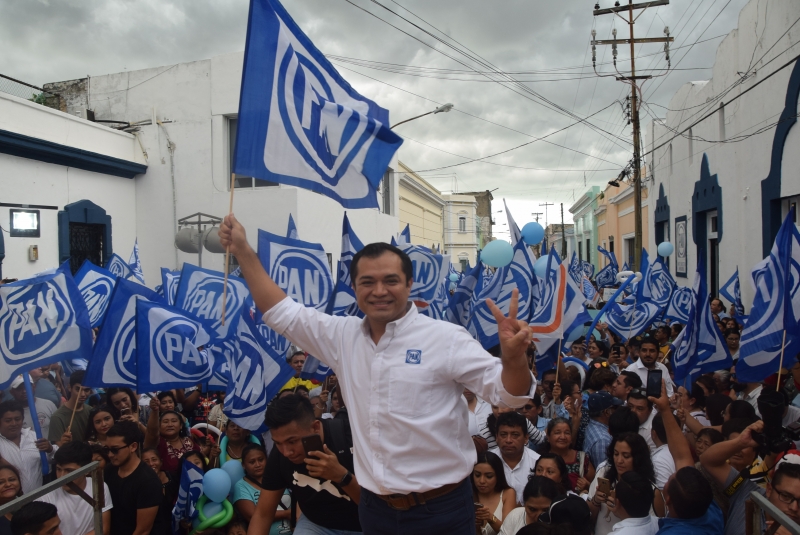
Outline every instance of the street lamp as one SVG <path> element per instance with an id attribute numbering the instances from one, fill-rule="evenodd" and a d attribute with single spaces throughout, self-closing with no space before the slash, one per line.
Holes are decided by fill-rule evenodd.
<path id="1" fill-rule="evenodd" d="M 434 110 L 402 121 L 390 127 L 391 130 L 400 125 L 411 121 L 431 114 L 444 113 L 448 112 L 453 109 L 454 105 L 451 103 L 447 103 L 438 107 Z"/>

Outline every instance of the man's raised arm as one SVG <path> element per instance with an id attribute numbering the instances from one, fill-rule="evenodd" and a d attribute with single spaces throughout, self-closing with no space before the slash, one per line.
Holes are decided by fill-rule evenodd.
<path id="1" fill-rule="evenodd" d="M 245 229 L 231 213 L 224 218 L 219 233 L 220 241 L 223 247 L 230 247 L 230 253 L 235 256 L 240 266 L 242 275 L 249 287 L 250 292 L 256 305 L 261 313 L 265 313 L 285 298 L 286 294 L 269 276 L 263 267 L 257 254 L 247 242 Z"/>

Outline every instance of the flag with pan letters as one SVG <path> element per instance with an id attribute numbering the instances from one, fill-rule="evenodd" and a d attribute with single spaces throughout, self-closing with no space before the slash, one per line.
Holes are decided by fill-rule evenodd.
<path id="1" fill-rule="evenodd" d="M 110 272 L 93 264 L 89 260 L 85 260 L 75 276 L 75 281 L 88 310 L 91 327 L 99 327 L 103 322 L 117 278 Z"/>

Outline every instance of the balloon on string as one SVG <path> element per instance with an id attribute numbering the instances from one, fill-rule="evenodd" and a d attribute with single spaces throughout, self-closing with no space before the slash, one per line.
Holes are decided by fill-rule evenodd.
<path id="1" fill-rule="evenodd" d="M 501 240 L 494 240 L 485 245 L 481 253 L 481 261 L 485 264 L 491 267 L 500 268 L 507 266 L 512 261 L 514 253 L 512 247 L 508 242 Z"/>
<path id="2" fill-rule="evenodd" d="M 459 277 L 458 276 L 456 273 L 451 273 L 449 276 L 449 280 L 452 282 L 457 282 Z"/>
<path id="3" fill-rule="evenodd" d="M 544 279 L 547 271 L 548 256 L 543 256 L 535 261 L 533 268 L 534 272 L 539 278 Z"/>
<path id="4" fill-rule="evenodd" d="M 203 493 L 207 498 L 213 502 L 221 502 L 226 499 L 231 489 L 232 485 L 231 479 L 227 472 L 218 468 L 210 470 L 204 475 L 203 482 Z"/>
<path id="5" fill-rule="evenodd" d="M 244 478 L 245 474 L 241 462 L 231 459 L 224 463 L 221 468 L 224 471 L 230 476 L 231 482 L 233 488 L 240 480 Z M 212 515 L 206 515 L 209 516 L 214 516 Z"/>
<path id="6" fill-rule="evenodd" d="M 672 243 L 666 241 L 659 244 L 657 248 L 657 253 L 658 251 L 659 256 L 666 257 L 672 255 L 674 251 L 674 247 Z"/>
<path id="7" fill-rule="evenodd" d="M 223 511 L 223 507 L 222 503 L 208 501 L 203 508 L 203 512 L 206 517 L 210 517 L 214 516 L 220 512 Z"/>
<path id="8" fill-rule="evenodd" d="M 526 244 L 532 245 L 540 243 L 544 236 L 544 228 L 537 222 L 530 222 L 525 224 L 521 230 L 521 235 Z"/>

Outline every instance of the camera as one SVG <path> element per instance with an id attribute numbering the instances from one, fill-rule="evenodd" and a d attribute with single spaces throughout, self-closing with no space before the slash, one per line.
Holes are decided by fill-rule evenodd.
<path id="1" fill-rule="evenodd" d="M 763 389 L 757 401 L 758 408 L 764 425 L 764 433 L 753 433 L 753 439 L 759 444 L 758 453 L 762 458 L 767 455 L 784 453 L 794 446 L 794 442 L 800 440 L 800 423 L 796 422 L 786 427 L 782 426 L 783 415 L 786 407 L 784 395 L 771 389 Z"/>

